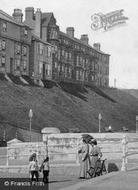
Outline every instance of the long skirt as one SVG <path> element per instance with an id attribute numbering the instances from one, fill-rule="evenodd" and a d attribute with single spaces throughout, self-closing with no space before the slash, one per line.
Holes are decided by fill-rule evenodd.
<path id="1" fill-rule="evenodd" d="M 90 167 L 90 160 L 88 156 L 84 161 L 81 161 L 80 165 L 81 163 L 80 168 L 80 173 L 79 177 L 82 178 L 88 178 L 89 176 L 88 171 Z"/>

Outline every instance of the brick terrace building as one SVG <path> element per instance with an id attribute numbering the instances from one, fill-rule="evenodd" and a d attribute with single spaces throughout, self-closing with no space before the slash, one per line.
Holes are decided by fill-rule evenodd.
<path id="1" fill-rule="evenodd" d="M 29 75 L 34 78 L 35 82 L 39 84 L 40 82 L 40 80 L 52 80 L 52 67 L 53 57 L 52 59 L 53 51 L 53 46 L 50 44 L 46 42 L 42 41 L 42 39 L 41 39 L 35 35 L 32 35 L 32 41 L 30 49 L 30 58 L 29 71 L 30 71 Z"/>
<path id="2" fill-rule="evenodd" d="M 33 7 L 27 7 L 25 11 L 25 23 L 33 28 L 32 32 L 44 41 L 54 45 L 55 51 L 53 59 L 52 74 L 52 78 L 55 80 L 69 81 L 73 82 L 90 83 L 101 86 L 109 86 L 109 56 L 111 55 L 105 53 L 100 50 L 100 43 L 95 43 L 93 47 L 88 44 L 89 39 L 86 34 L 82 35 L 80 39 L 74 37 L 74 27 L 68 27 L 65 33 L 61 32 L 58 25 L 56 24 L 56 20 L 53 13 L 42 13 L 39 8 L 35 13 Z"/>
<path id="3" fill-rule="evenodd" d="M 0 72 L 7 73 L 11 73 L 14 75 L 19 75 L 17 76 L 24 75 L 29 75 L 29 48 L 31 44 L 31 31 L 30 27 L 22 23 L 22 17 L 23 15 L 20 9 L 15 9 L 12 17 L 7 14 L 1 10 L 0 11 Z"/>

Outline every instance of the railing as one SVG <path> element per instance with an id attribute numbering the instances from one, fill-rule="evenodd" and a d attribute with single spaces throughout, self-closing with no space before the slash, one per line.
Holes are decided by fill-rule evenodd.
<path id="1" fill-rule="evenodd" d="M 46 155 L 48 153 L 50 160 L 51 165 L 60 164 L 79 164 L 79 161 L 78 148 L 80 145 L 80 138 L 76 138 L 76 140 L 72 143 L 69 141 L 65 143 L 65 141 L 60 141 L 60 140 L 55 143 L 56 142 L 56 138 L 54 139 L 50 138 L 49 143 L 40 142 L 32 143 L 18 143 L 14 144 L 9 147 L 1 147 L 0 150 L 0 165 L 5 167 L 12 166 L 17 166 L 21 165 L 23 166 L 28 165 L 30 155 L 35 152 L 36 152 L 39 165 L 43 159 Z M 128 134 L 123 136 L 121 135 L 116 138 L 109 137 L 107 138 L 101 138 L 97 136 L 98 143 L 101 148 L 103 154 L 105 158 L 109 161 L 113 159 L 114 157 L 115 163 L 118 159 L 120 164 L 121 162 L 121 171 L 126 171 L 129 163 L 128 162 L 128 158 L 130 158 L 134 160 L 137 155 L 138 153 L 138 135 L 135 135 L 131 136 Z"/>
<path id="2" fill-rule="evenodd" d="M 122 141 L 122 148 L 123 152 L 122 159 L 122 164 L 121 171 L 127 171 L 128 161 L 128 157 L 138 154 L 138 137 L 132 138 L 128 137 L 130 136 L 124 135 Z M 132 145 L 133 143 L 133 147 Z"/>

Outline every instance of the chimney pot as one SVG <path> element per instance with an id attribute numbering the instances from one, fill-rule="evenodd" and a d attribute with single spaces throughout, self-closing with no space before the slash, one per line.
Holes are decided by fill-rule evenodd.
<path id="1" fill-rule="evenodd" d="M 100 43 L 94 43 L 93 46 L 96 50 L 100 51 L 101 46 Z"/>
<path id="2" fill-rule="evenodd" d="M 32 7 L 26 7 L 25 10 L 25 20 L 28 21 L 35 19 L 34 18 L 34 8 Z"/>
<path id="3" fill-rule="evenodd" d="M 73 38 L 74 38 L 74 28 L 72 27 L 67 27 L 66 31 L 67 35 Z"/>
<path id="4" fill-rule="evenodd" d="M 83 36 L 82 34 L 80 40 L 84 43 L 88 45 L 89 39 L 87 34 L 83 34 Z"/>
<path id="5" fill-rule="evenodd" d="M 14 11 L 12 15 L 14 19 L 18 22 L 22 22 L 23 14 L 21 9 L 14 9 Z"/>

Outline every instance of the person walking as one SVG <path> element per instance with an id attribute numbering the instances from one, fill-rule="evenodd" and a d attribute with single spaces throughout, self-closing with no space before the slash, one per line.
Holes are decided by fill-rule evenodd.
<path id="1" fill-rule="evenodd" d="M 97 140 L 95 139 L 93 139 L 89 142 L 90 146 L 89 150 L 90 162 L 90 168 L 88 173 L 92 176 L 92 175 L 95 176 L 94 172 L 95 172 L 97 167 L 101 165 L 101 161 L 100 160 L 102 156 L 102 154 L 101 150 L 99 146 L 97 146 Z"/>
<path id="2" fill-rule="evenodd" d="M 50 171 L 49 164 L 49 158 L 47 155 L 46 159 L 44 159 L 43 163 L 42 163 L 40 168 L 40 172 L 43 171 L 43 181 L 45 184 L 48 183 L 49 171 Z"/>
<path id="3" fill-rule="evenodd" d="M 38 180 L 39 176 L 39 172 L 38 174 L 39 170 L 39 168 L 38 163 L 36 159 L 36 157 L 33 157 L 32 161 L 30 161 L 29 166 L 29 172 L 31 175 L 31 181 L 37 181 L 38 182 L 39 178 Z"/>
<path id="4" fill-rule="evenodd" d="M 89 146 L 86 139 L 81 140 L 83 141 L 83 143 L 81 147 L 78 152 L 79 153 L 81 158 L 80 161 L 80 173 L 79 178 L 85 179 L 89 177 L 88 172 L 87 172 L 90 166 L 89 150 Z"/>
<path id="5" fill-rule="evenodd" d="M 96 139 L 92 139 L 90 143 L 91 145 L 91 147 L 89 153 L 90 157 L 90 161 L 91 167 L 94 167 L 97 160 L 101 158 L 102 157 L 102 153 L 100 148 L 97 144 L 97 140 Z"/>

